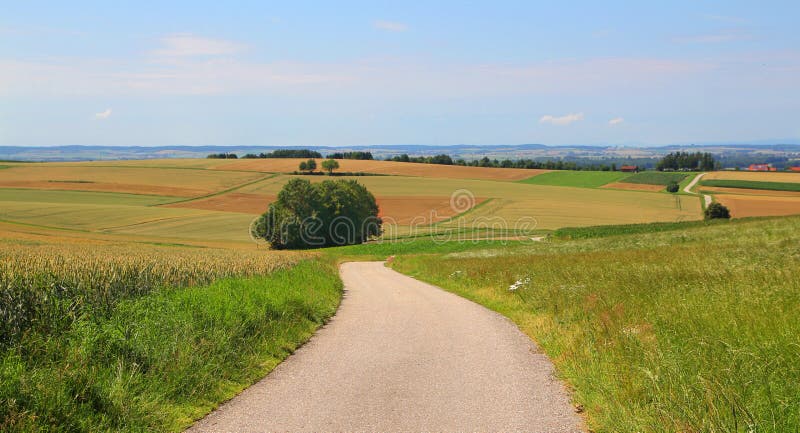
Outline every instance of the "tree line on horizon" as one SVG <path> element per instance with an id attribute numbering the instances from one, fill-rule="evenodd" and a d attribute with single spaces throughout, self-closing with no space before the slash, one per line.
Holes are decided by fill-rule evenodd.
<path id="1" fill-rule="evenodd" d="M 719 168 L 719 164 L 715 160 L 712 154 L 707 152 L 696 152 L 692 153 L 679 151 L 670 153 L 661 158 L 656 165 L 656 169 L 660 171 L 710 171 Z"/>
<path id="2" fill-rule="evenodd" d="M 513 160 L 508 158 L 501 160 L 484 157 L 479 159 L 469 160 L 462 158 L 455 159 L 446 153 L 430 156 L 411 156 L 405 153 L 388 157 L 384 161 L 475 167 L 533 169 L 589 171 L 616 171 L 623 165 L 635 165 L 641 169 L 654 168 L 660 171 L 706 171 L 718 169 L 722 166 L 710 152 L 696 152 L 692 153 L 679 151 L 670 153 L 659 159 L 651 158 L 605 158 L 598 160 L 590 158 L 580 158 L 568 159 L 562 158 L 532 159 L 522 158 Z M 323 157 L 321 153 L 307 149 L 278 149 L 271 152 L 258 154 L 248 153 L 242 158 L 302 158 L 310 160 Z M 337 152 L 327 155 L 328 160 L 346 159 L 355 160 L 375 160 L 370 151 L 353 151 L 351 152 Z M 208 155 L 207 158 L 237 159 L 236 153 L 217 153 Z"/>

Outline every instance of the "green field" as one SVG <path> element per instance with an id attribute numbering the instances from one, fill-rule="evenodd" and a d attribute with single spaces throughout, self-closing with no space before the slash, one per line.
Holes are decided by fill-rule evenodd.
<path id="1" fill-rule="evenodd" d="M 800 192 L 800 183 L 778 182 L 757 181 L 737 180 L 705 180 L 700 182 L 701 186 L 719 187 L 745 189 L 754 189 L 778 191 L 789 191 Z"/>
<path id="2" fill-rule="evenodd" d="M 800 426 L 800 344 L 800 282 L 796 270 L 800 264 L 800 217 L 709 225 L 691 223 L 684 229 L 570 241 L 555 241 L 526 246 L 492 248 L 463 252 L 398 256 L 394 268 L 473 300 L 508 316 L 540 345 L 573 390 L 575 403 L 584 406 L 592 431 L 796 431 Z M 511 284 L 529 278 L 530 282 L 514 293 L 508 290 Z"/>
<path id="3" fill-rule="evenodd" d="M 590 188 L 596 188 L 613 182 L 617 182 L 631 175 L 630 174 L 617 171 L 554 171 L 535 176 L 519 182 L 537 185 L 564 186 Z"/>
<path id="4" fill-rule="evenodd" d="M 688 173 L 657 172 L 655 171 L 646 171 L 644 172 L 638 173 L 624 179 L 622 182 L 627 183 L 661 185 L 667 185 L 671 182 L 679 183 L 687 177 Z"/>

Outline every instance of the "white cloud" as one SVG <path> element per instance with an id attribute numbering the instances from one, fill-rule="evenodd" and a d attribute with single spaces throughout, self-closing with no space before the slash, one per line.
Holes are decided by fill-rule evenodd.
<path id="1" fill-rule="evenodd" d="M 624 123 L 624 118 L 620 117 L 619 117 L 609 120 L 608 124 L 611 126 L 615 126 Z"/>
<path id="2" fill-rule="evenodd" d="M 546 115 L 540 118 L 539 123 L 548 123 L 553 125 L 562 126 L 566 126 L 570 124 L 584 119 L 584 113 L 573 113 L 562 116 L 558 116 Z"/>
<path id="3" fill-rule="evenodd" d="M 111 116 L 112 112 L 112 108 L 109 108 L 102 112 L 100 112 L 95 114 L 95 119 L 103 120 L 107 119 Z"/>
<path id="4" fill-rule="evenodd" d="M 181 57 L 204 56 L 219 56 L 235 54 L 243 50 L 245 46 L 230 41 L 200 37 L 189 34 L 173 34 L 165 37 L 161 39 L 162 47 L 151 52 L 151 54 L 160 57 Z"/>
<path id="5" fill-rule="evenodd" d="M 382 20 L 377 20 L 372 23 L 374 28 L 386 31 L 395 32 L 402 32 L 408 30 L 408 25 L 399 22 L 395 22 Z"/>

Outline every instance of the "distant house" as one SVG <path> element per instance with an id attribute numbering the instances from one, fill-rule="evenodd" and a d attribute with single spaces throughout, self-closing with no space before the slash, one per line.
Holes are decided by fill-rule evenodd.
<path id="1" fill-rule="evenodd" d="M 778 170 L 770 165 L 772 164 L 752 164 L 748 167 L 748 171 L 776 171 Z"/>
<path id="2" fill-rule="evenodd" d="M 789 170 L 793 172 L 800 172 L 800 166 L 795 166 L 797 167 L 789 167 Z"/>
<path id="3" fill-rule="evenodd" d="M 639 167 L 634 165 L 624 165 L 620 167 L 620 171 L 625 172 L 629 172 L 638 173 L 639 169 Z"/>

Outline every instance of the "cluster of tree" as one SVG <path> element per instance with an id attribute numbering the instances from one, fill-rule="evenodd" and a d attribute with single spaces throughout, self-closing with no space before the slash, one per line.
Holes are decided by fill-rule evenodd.
<path id="1" fill-rule="evenodd" d="M 388 161 L 401 162 L 423 163 L 428 164 L 454 165 L 454 161 L 449 155 L 443 154 L 432 156 L 410 156 L 407 154 L 402 154 L 387 158 Z"/>
<path id="2" fill-rule="evenodd" d="M 268 211 L 259 218 L 253 228 L 253 234 L 268 241 L 272 249 L 301 249 L 358 244 L 381 234 L 382 226 L 377 203 L 374 197 L 364 186 L 353 180 L 328 180 L 313 184 L 305 179 L 291 179 L 280 191 L 276 201 L 270 204 Z"/>
<path id="3" fill-rule="evenodd" d="M 458 159 L 454 160 L 448 155 L 444 154 L 432 156 L 410 156 L 406 154 L 402 154 L 387 158 L 388 161 L 403 162 L 410 162 L 432 164 L 480 167 L 537 169 L 560 170 L 580 170 L 603 171 L 617 171 L 617 162 L 603 163 L 581 163 L 559 159 L 548 159 L 544 160 L 522 159 L 513 160 L 509 159 L 500 160 L 484 157 L 480 159 L 468 161 L 464 159 Z"/>
<path id="4" fill-rule="evenodd" d="M 208 155 L 207 154 L 207 158 L 212 159 L 237 159 L 238 155 L 234 153 L 213 153 Z"/>
<path id="5" fill-rule="evenodd" d="M 316 161 L 313 159 L 309 159 L 306 161 L 304 161 L 299 164 L 299 170 L 305 172 L 313 172 L 317 167 Z"/>
<path id="6" fill-rule="evenodd" d="M 322 155 L 318 152 L 306 149 L 279 149 L 268 153 L 261 153 L 257 154 L 251 153 L 246 154 L 243 158 L 318 158 L 322 158 Z"/>
<path id="7" fill-rule="evenodd" d="M 362 160 L 374 160 L 373 156 L 371 152 L 354 151 L 352 152 L 338 152 L 327 155 L 327 159 L 339 159 Z"/>
<path id="8" fill-rule="evenodd" d="M 339 168 L 339 164 L 336 160 L 332 159 L 327 159 L 321 162 L 322 169 L 326 170 L 329 175 L 333 175 L 333 171 Z M 299 164 L 299 170 L 303 172 L 312 173 L 317 167 L 317 162 L 313 159 L 309 159 L 306 161 L 304 161 Z"/>
<path id="9" fill-rule="evenodd" d="M 687 152 L 674 152 L 666 155 L 656 164 L 656 169 L 660 171 L 669 170 L 679 171 L 696 170 L 702 171 L 713 170 L 717 167 L 712 153 L 702 152 L 689 153 Z"/>

